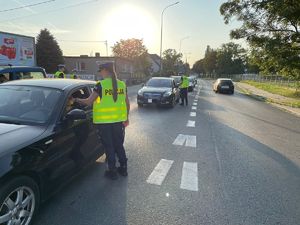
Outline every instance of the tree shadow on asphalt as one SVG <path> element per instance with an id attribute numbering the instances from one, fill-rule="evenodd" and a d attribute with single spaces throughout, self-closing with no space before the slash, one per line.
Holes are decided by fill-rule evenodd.
<path id="1" fill-rule="evenodd" d="M 224 224 L 296 224 L 300 219 L 299 208 L 300 172 L 300 168 L 297 164 L 275 149 L 271 148 L 247 135 L 216 120 L 212 120 L 211 123 L 212 132 L 215 136 L 217 152 L 217 156 L 219 163 L 220 176 L 223 181 L 223 188 L 226 196 L 223 207 L 227 212 L 227 217 L 223 219 L 229 222 Z"/>
<path id="2" fill-rule="evenodd" d="M 109 180 L 104 177 L 105 166 L 102 164 L 95 163 L 84 170 L 74 179 L 54 196 L 42 205 L 33 225 L 82 225 L 111 224 L 127 225 L 126 213 L 127 201 L 127 178 L 121 177 L 119 176 L 118 180 L 114 181 Z"/>

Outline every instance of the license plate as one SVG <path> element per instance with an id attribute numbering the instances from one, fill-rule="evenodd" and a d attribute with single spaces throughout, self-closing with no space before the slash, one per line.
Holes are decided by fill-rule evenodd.
<path id="1" fill-rule="evenodd" d="M 227 89 L 229 89 L 229 86 L 222 86 L 222 88 Z"/>
<path id="2" fill-rule="evenodd" d="M 148 99 L 148 103 L 152 103 L 154 101 L 152 99 Z"/>

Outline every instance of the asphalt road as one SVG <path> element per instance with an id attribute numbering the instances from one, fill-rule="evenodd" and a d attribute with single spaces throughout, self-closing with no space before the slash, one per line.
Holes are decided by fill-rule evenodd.
<path id="1" fill-rule="evenodd" d="M 120 177 L 117 181 L 106 180 L 103 176 L 105 168 L 104 163 L 96 163 L 87 169 L 46 203 L 42 207 L 33 225 L 127 225 L 199 224 L 208 225 L 213 224 L 252 225 L 269 224 L 296 225 L 300 223 L 300 119 L 265 103 L 257 101 L 238 93 L 231 95 L 214 94 L 211 90 L 211 82 L 202 80 L 199 83 L 199 96 L 193 110 L 192 108 L 197 90 L 189 96 L 190 104 L 187 108 L 178 105 L 173 109 L 161 109 L 154 107 L 137 108 L 135 95 L 138 87 L 128 88 L 132 105 L 130 124 L 126 132 L 126 147 L 129 160 L 129 178 Z M 197 112 L 195 117 L 190 116 L 190 112 Z M 196 127 L 186 127 L 189 120 L 189 125 Z"/>

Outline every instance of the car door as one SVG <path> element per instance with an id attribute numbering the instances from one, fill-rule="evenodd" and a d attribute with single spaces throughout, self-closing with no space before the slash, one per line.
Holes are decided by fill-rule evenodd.
<path id="1" fill-rule="evenodd" d="M 172 82 L 172 89 L 176 100 L 180 99 L 179 98 L 179 90 L 174 80 Z"/>
<path id="2" fill-rule="evenodd" d="M 92 121 L 92 112 L 91 107 L 87 107 L 69 104 L 72 97 L 87 98 L 90 93 L 88 87 L 81 86 L 72 90 L 65 95 L 64 99 L 64 103 L 59 112 L 60 117 L 53 129 L 52 134 L 45 141 L 45 143 L 48 147 L 43 154 L 43 159 L 42 166 L 43 170 L 46 174 L 47 179 L 46 183 L 48 184 L 46 188 L 50 190 L 55 189 L 57 185 L 63 183 L 76 173 L 85 165 L 93 159 L 103 151 L 100 143 L 97 138 L 97 134 Z M 85 111 L 87 116 L 86 119 L 78 120 L 71 120 L 66 118 L 67 113 L 75 109 L 81 109 Z"/>

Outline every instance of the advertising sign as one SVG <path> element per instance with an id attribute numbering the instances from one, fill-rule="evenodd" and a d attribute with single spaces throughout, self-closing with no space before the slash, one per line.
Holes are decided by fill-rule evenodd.
<path id="1" fill-rule="evenodd" d="M 35 57 L 35 40 L 33 37 L 29 37 L 20 35 L 5 33 L 0 31 L 0 65 L 6 65 L 10 64 L 14 66 L 35 66 L 36 62 Z"/>

